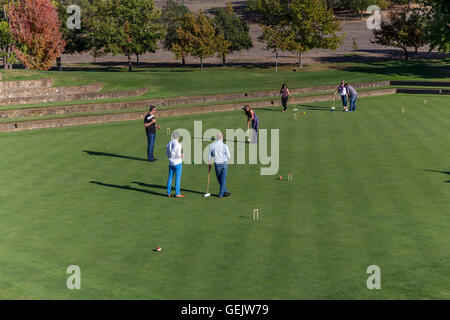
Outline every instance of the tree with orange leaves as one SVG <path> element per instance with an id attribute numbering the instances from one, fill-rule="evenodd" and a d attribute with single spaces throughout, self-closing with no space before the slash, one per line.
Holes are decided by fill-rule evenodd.
<path id="1" fill-rule="evenodd" d="M 50 0 L 20 0 L 20 1 L 12 3 L 8 9 L 8 13 L 9 23 L 13 36 L 19 45 L 13 48 L 18 59 L 27 67 L 31 69 L 42 70 L 49 70 L 56 58 L 60 55 L 64 48 L 65 44 L 60 28 L 61 24 L 59 20 L 56 8 Z"/>

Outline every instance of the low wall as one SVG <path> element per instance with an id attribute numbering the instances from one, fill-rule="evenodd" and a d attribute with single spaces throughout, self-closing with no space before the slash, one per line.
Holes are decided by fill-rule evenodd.
<path id="1" fill-rule="evenodd" d="M 0 84 L 0 91 L 6 89 L 14 89 L 35 88 L 44 88 L 49 87 L 53 85 L 53 79 L 39 79 L 38 80 L 34 80 L 12 81 L 1 81 Z"/>
<path id="2" fill-rule="evenodd" d="M 95 124 L 143 119 L 145 112 L 134 112 L 130 113 L 98 115 L 60 119 L 55 119 L 28 121 L 13 123 L 0 123 L 0 132 L 19 131 L 37 129 L 62 127 Z M 166 109 L 158 111 L 158 117 L 178 116 L 185 115 L 241 110 L 243 103 L 235 103 L 231 104 L 179 108 Z M 397 89 L 381 89 L 383 90 L 366 91 L 359 94 L 360 97 L 375 96 L 391 94 L 395 94 Z M 295 103 L 326 101 L 330 101 L 330 96 L 310 96 L 312 97 L 296 98 Z M 251 104 L 253 108 L 260 108 L 278 106 L 279 104 L 274 101 L 273 106 L 271 101 L 260 101 Z"/>
<path id="3" fill-rule="evenodd" d="M 54 87 L 38 88 L 17 88 L 13 89 L 9 88 L 0 91 L 0 102 L 4 99 L 14 98 L 35 97 L 39 98 L 43 96 L 54 95 L 79 94 L 77 93 L 94 93 L 100 91 L 103 87 L 101 83 L 92 84 L 80 86 Z"/>
<path id="4" fill-rule="evenodd" d="M 117 98 L 132 97 L 139 96 L 145 94 L 148 90 L 146 87 L 141 89 L 125 91 L 104 92 L 88 93 L 65 94 L 59 95 L 61 94 L 42 96 L 22 97 L 12 98 L 8 98 L 0 99 L 0 105 L 34 104 L 40 103 L 59 102 L 71 101 L 86 100 L 93 100 L 110 99 Z"/>
<path id="5" fill-rule="evenodd" d="M 391 80 L 390 85 L 395 86 L 407 86 L 405 85 L 419 86 L 446 87 L 450 87 L 450 81 L 392 81 Z"/>
<path id="6" fill-rule="evenodd" d="M 437 89 L 429 88 L 431 89 L 411 88 L 397 88 L 397 92 L 399 93 L 418 94 L 450 94 L 450 89 Z"/>
<path id="7" fill-rule="evenodd" d="M 246 93 L 214 95 L 208 96 L 198 96 L 158 99 L 134 101 L 87 104 L 80 105 L 62 106 L 38 108 L 31 108 L 4 110 L 0 110 L 0 118 L 11 118 L 28 117 L 55 114 L 94 112 L 109 110 L 116 110 L 136 108 L 143 108 L 153 104 L 159 106 L 168 106 L 181 104 L 185 104 L 215 102 L 222 100 L 240 100 L 249 99 L 257 97 L 272 97 L 277 100 L 274 104 L 278 104 L 279 91 L 263 91 L 257 92 Z M 293 89 L 290 91 L 296 94 L 318 93 L 330 91 L 337 88 L 334 86 L 315 87 Z M 381 81 L 383 82 L 360 83 L 354 84 L 355 88 L 375 88 L 389 85 L 389 81 Z M 294 99 L 297 102 L 304 101 L 298 97 Z M 311 97 L 304 97 L 307 101 L 311 101 Z M 248 102 L 253 106 L 256 102 Z M 328 101 L 329 96 L 325 97 Z"/>

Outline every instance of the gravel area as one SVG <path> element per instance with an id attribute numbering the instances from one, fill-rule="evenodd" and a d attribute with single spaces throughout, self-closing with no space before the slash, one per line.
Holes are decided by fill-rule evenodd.
<path id="1" fill-rule="evenodd" d="M 313 49 L 303 56 L 303 64 L 354 61 L 368 61 L 384 59 L 403 59 L 403 51 L 395 48 L 381 46 L 371 43 L 374 39 L 373 32 L 367 28 L 366 18 L 362 19 L 349 18 L 339 14 L 338 17 L 341 21 L 341 30 L 339 34 L 345 33 L 344 43 L 336 50 Z M 254 47 L 249 50 L 245 50 L 231 54 L 227 58 L 227 62 L 234 64 L 266 64 L 271 65 L 275 63 L 275 54 L 265 49 L 265 45 L 257 40 L 261 33 L 260 25 L 249 21 L 251 35 Z M 176 65 L 180 63 L 170 51 L 159 49 L 154 53 L 148 53 L 140 57 L 140 62 L 144 64 L 161 65 Z M 221 0 L 185 0 L 185 4 L 193 11 L 201 10 L 207 12 L 212 8 L 226 6 L 227 1 Z M 93 57 L 89 54 L 63 55 L 63 63 L 69 64 L 93 62 Z M 120 55 L 115 56 L 107 55 L 96 59 L 97 63 L 102 64 L 125 65 L 128 58 Z M 429 53 L 428 48 L 419 48 L 418 55 L 411 50 L 410 58 L 437 58 L 444 57 L 434 52 Z M 298 60 L 296 54 L 283 52 L 279 54 L 279 64 L 295 64 Z M 246 1 L 231 1 L 237 13 L 242 13 L 245 6 Z M 212 65 L 221 65 L 221 61 L 216 57 L 205 59 L 205 63 Z M 187 57 L 186 62 L 190 64 L 199 64 L 199 60 L 192 57 Z M 155 0 L 156 7 L 162 8 L 167 0 Z M 353 37 L 359 49 L 353 50 Z M 383 11 L 383 19 L 388 12 Z"/>

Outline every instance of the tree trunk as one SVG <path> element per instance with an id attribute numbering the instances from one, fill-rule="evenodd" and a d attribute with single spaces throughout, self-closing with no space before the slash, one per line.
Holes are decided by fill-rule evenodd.
<path id="1" fill-rule="evenodd" d="M 407 62 L 409 58 L 408 53 L 408 52 L 407 48 L 402 48 L 404 49 L 405 57 L 405 61 Z"/>
<path id="2" fill-rule="evenodd" d="M 182 59 L 182 65 L 185 66 L 186 64 L 185 57 L 183 54 Z"/>
<path id="3" fill-rule="evenodd" d="M 61 56 L 60 56 L 56 58 L 57 68 L 58 71 L 62 71 L 62 69 Z"/>
<path id="4" fill-rule="evenodd" d="M 132 72 L 133 70 L 132 71 L 132 66 L 131 55 L 128 55 L 128 72 Z"/>
<path id="5" fill-rule="evenodd" d="M 415 50 L 416 55 L 418 52 L 418 47 L 416 45 Z"/>
<path id="6" fill-rule="evenodd" d="M 5 55 L 4 57 L 2 57 L 3 64 L 3 68 L 6 69 L 8 69 L 8 65 L 6 61 L 6 60 L 7 59 Z"/>
<path id="7" fill-rule="evenodd" d="M 226 56 L 224 55 L 222 57 L 222 61 L 224 67 L 226 64 Z"/>
<path id="8" fill-rule="evenodd" d="M 204 59 L 200 58 L 201 65 L 201 69 L 203 72 L 203 60 Z"/>
<path id="9" fill-rule="evenodd" d="M 139 56 L 140 55 L 136 54 L 136 62 L 139 63 L 140 61 L 139 60 Z"/>
<path id="10" fill-rule="evenodd" d="M 303 56 L 302 52 L 298 52 L 299 63 L 299 67 L 302 68 L 303 68 Z"/>

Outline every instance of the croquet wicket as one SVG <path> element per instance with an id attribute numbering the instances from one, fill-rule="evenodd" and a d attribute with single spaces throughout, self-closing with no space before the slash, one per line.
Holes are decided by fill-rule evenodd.
<path id="1" fill-rule="evenodd" d="M 253 209 L 253 220 L 258 220 L 259 218 L 259 209 Z"/>
<path id="2" fill-rule="evenodd" d="M 292 181 L 293 179 L 293 174 L 292 173 L 288 173 L 288 181 Z"/>
<path id="3" fill-rule="evenodd" d="M 166 130 L 166 134 L 169 135 L 170 135 L 170 128 L 167 128 Z"/>

